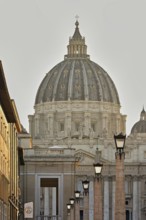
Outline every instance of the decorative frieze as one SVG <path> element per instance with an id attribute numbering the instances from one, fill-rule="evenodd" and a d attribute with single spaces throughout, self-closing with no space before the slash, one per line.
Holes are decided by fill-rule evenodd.
<path id="1" fill-rule="evenodd" d="M 103 103 L 96 101 L 97 102 L 87 101 L 81 101 L 73 102 L 73 103 L 70 101 L 66 101 L 58 102 L 60 103 L 53 101 L 55 102 L 47 102 L 39 104 L 36 105 L 35 108 L 36 113 L 42 113 L 40 112 L 46 113 L 51 110 L 53 111 L 58 110 L 65 110 L 63 111 L 69 110 L 73 111 L 77 109 L 80 110 L 78 109 L 85 111 L 86 108 L 89 111 L 93 112 L 93 109 L 96 112 L 104 111 L 105 112 L 110 113 L 112 112 L 116 114 L 119 114 L 119 106 L 113 105 L 115 104 L 107 103 Z"/>

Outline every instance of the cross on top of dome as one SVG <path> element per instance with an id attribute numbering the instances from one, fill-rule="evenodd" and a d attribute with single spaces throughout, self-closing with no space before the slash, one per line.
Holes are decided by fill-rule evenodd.
<path id="1" fill-rule="evenodd" d="M 75 23 L 77 29 L 79 25 L 78 18 L 79 20 L 79 16 L 77 14 L 75 17 L 76 18 L 76 22 Z"/>
<path id="2" fill-rule="evenodd" d="M 75 17 L 78 22 L 79 17 L 77 14 Z"/>

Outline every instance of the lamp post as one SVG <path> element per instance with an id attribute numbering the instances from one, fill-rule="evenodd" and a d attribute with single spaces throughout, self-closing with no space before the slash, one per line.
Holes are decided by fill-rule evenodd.
<path id="1" fill-rule="evenodd" d="M 78 191 L 75 191 L 75 220 L 80 220 L 80 191 L 76 190 Z"/>
<path id="2" fill-rule="evenodd" d="M 71 204 L 68 203 L 67 206 L 67 216 L 68 218 L 66 219 L 70 220 L 70 216 Z"/>
<path id="3" fill-rule="evenodd" d="M 75 199 L 74 198 L 70 198 L 70 203 L 72 207 L 74 204 Z"/>
<path id="4" fill-rule="evenodd" d="M 95 169 L 95 173 L 94 188 L 94 220 L 102 220 L 103 218 L 103 212 L 102 208 L 103 210 L 102 203 L 102 189 L 101 174 L 103 165 L 102 164 L 98 162 L 99 163 L 93 164 L 93 165 Z"/>
<path id="5" fill-rule="evenodd" d="M 84 180 L 83 182 L 82 180 L 82 183 L 84 191 L 84 213 L 83 211 L 84 220 L 89 220 L 89 181 L 88 180 Z"/>
<path id="6" fill-rule="evenodd" d="M 124 220 L 126 219 L 125 208 L 125 184 L 124 167 L 124 160 L 125 156 L 124 149 L 125 145 L 126 135 L 125 135 L 121 133 L 117 135 L 114 135 L 114 137 L 116 148 L 115 159 L 116 157 L 116 183 L 115 200 L 115 220 Z"/>
<path id="7" fill-rule="evenodd" d="M 70 210 L 70 220 L 74 220 L 74 203 L 75 199 L 74 198 L 70 198 L 71 209 Z"/>

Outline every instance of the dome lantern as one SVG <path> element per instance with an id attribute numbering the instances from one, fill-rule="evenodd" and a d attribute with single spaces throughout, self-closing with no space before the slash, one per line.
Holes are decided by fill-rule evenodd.
<path id="1" fill-rule="evenodd" d="M 140 120 L 145 120 L 146 118 L 146 113 L 144 108 L 143 106 L 143 110 L 141 112 L 140 116 Z"/>
<path id="2" fill-rule="evenodd" d="M 73 58 L 77 57 L 82 58 L 90 58 L 88 54 L 87 56 L 87 47 L 85 43 L 85 38 L 80 34 L 79 27 L 79 23 L 77 19 L 75 23 L 76 26 L 75 31 L 72 37 L 70 37 L 69 41 L 69 45 L 67 47 L 68 53 L 69 54 L 65 55 L 65 59 L 68 58 Z"/>

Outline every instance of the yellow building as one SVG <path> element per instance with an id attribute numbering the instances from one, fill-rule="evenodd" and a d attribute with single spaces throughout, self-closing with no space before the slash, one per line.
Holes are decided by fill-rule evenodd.
<path id="1" fill-rule="evenodd" d="M 18 150 L 18 139 L 17 135 L 21 130 L 21 126 L 14 101 L 15 100 L 11 100 L 8 90 L 3 69 L 2 64 L 0 61 L 0 219 L 9 220 L 16 220 L 18 219 L 19 211 L 19 186 L 18 157 L 18 153 L 22 152 Z"/>

